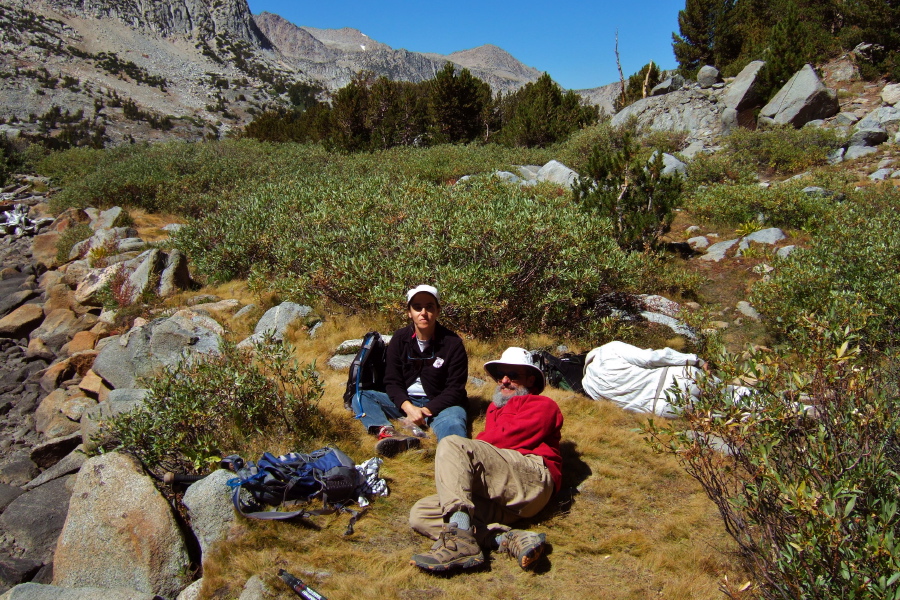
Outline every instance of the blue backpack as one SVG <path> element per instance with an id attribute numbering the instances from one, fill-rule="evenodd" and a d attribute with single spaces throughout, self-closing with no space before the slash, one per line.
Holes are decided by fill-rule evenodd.
<path id="1" fill-rule="evenodd" d="M 227 482 L 233 489 L 232 500 L 236 510 L 245 517 L 264 520 L 281 520 L 340 512 L 347 512 L 353 515 L 347 533 L 351 533 L 359 512 L 348 509 L 346 505 L 356 500 L 359 489 L 366 481 L 356 469 L 354 461 L 337 448 L 325 447 L 308 454 L 292 453 L 277 457 L 267 452 L 255 463 L 243 461 L 239 456 L 233 455 L 222 460 L 236 472 L 237 476 Z M 308 502 L 322 498 L 323 509 L 290 511 L 264 510 L 264 506 L 276 507 Z"/>

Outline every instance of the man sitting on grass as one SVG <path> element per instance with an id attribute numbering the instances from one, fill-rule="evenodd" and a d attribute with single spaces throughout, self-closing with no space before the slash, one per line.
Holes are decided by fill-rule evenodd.
<path id="1" fill-rule="evenodd" d="M 532 517 L 542 509 L 561 485 L 562 463 L 560 444 L 563 417 L 557 404 L 550 398 L 540 395 L 544 388 L 544 375 L 532 362 L 531 354 L 523 348 L 510 347 L 497 360 L 486 363 L 484 368 L 498 383 L 487 413 L 485 430 L 473 440 L 457 436 L 448 436 L 438 443 L 435 459 L 435 479 L 437 494 L 421 499 L 411 508 L 410 525 L 418 532 L 436 540 L 430 551 L 412 556 L 411 563 L 427 571 L 435 572 L 476 567 L 484 562 L 483 546 L 489 546 L 515 557 L 522 568 L 528 568 L 542 555 L 546 535 L 505 527 L 520 519 Z"/>

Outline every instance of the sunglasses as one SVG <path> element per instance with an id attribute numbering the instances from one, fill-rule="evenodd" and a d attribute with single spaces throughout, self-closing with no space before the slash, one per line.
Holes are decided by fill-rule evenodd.
<path id="1" fill-rule="evenodd" d="M 523 380 L 526 376 L 526 372 L 519 370 L 501 370 L 499 369 L 495 371 L 495 377 L 497 381 L 499 381 L 506 377 L 513 381 L 519 381 Z"/>
<path id="2" fill-rule="evenodd" d="M 412 361 L 419 360 L 430 360 L 435 358 L 435 352 L 432 344 L 431 352 L 430 356 L 411 356 L 408 352 L 407 359 Z"/>

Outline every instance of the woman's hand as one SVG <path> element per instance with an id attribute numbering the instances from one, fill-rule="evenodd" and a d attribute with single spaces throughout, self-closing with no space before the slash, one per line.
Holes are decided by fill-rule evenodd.
<path id="1" fill-rule="evenodd" d="M 408 419 L 413 423 L 420 426 L 420 427 L 425 425 L 425 419 L 432 416 L 432 415 L 429 409 L 425 407 L 419 407 L 415 405 L 410 401 L 406 401 L 401 405 L 401 409 L 406 413 Z"/>

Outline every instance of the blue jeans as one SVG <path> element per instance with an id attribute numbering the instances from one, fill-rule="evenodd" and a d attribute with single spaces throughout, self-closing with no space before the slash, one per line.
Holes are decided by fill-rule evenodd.
<path id="1" fill-rule="evenodd" d="M 360 402 L 362 410 L 365 414 L 360 420 L 367 430 L 371 428 L 391 425 L 389 419 L 398 419 L 405 416 L 402 410 L 398 409 L 386 393 L 372 390 L 363 390 L 360 395 Z M 458 435 L 462 437 L 468 437 L 467 428 L 467 413 L 464 407 L 456 405 L 443 409 L 437 416 L 426 418 L 426 425 L 432 429 L 438 441 L 449 435 Z M 426 405 L 430 399 L 425 398 L 409 399 L 415 405 L 421 407 Z"/>

